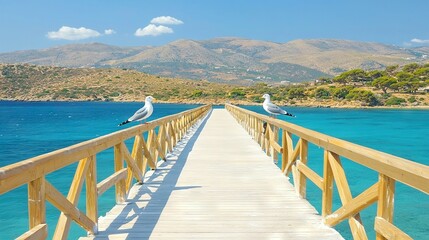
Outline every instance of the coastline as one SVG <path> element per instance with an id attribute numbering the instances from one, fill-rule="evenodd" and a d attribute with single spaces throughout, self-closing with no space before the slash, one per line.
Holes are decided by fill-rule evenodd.
<path id="1" fill-rule="evenodd" d="M 374 109 L 417 110 L 429 110 L 429 105 L 404 105 L 382 106 L 363 106 L 356 102 L 349 102 L 345 103 L 337 102 L 319 102 L 315 100 L 311 101 L 302 101 L 298 103 L 291 104 L 285 101 L 276 103 L 280 106 L 287 107 L 321 108 L 349 109 Z M 223 101 L 220 99 L 193 99 L 185 101 L 180 99 L 176 100 L 165 101 L 161 100 L 156 100 L 155 103 L 168 104 L 204 104 L 223 105 L 226 103 L 237 105 L 254 106 L 261 106 L 263 103 L 259 103 L 241 100 L 230 99 L 226 99 Z M 124 103 L 139 102 L 144 102 L 144 99 L 124 99 L 109 101 L 103 101 L 87 99 L 55 99 L 57 100 L 45 99 L 0 99 L 0 103 L 3 102 L 29 102 L 27 103 L 36 102 L 99 102 L 97 103 L 110 102 Z"/>

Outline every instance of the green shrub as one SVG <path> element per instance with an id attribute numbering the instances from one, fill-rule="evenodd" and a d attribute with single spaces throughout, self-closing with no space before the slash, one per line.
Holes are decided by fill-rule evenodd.
<path id="1" fill-rule="evenodd" d="M 387 106 L 398 105 L 402 105 L 400 104 L 405 103 L 406 100 L 402 98 L 399 98 L 394 96 L 390 98 L 385 102 L 386 107 Z"/>

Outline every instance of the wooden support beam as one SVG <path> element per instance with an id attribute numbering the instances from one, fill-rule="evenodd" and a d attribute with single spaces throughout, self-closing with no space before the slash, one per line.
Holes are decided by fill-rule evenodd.
<path id="1" fill-rule="evenodd" d="M 144 182 L 143 181 L 143 177 L 141 172 L 137 165 L 136 161 L 133 158 L 129 152 L 128 149 L 124 143 L 121 143 L 121 150 L 123 154 L 125 160 L 127 164 L 127 167 L 131 170 L 132 174 L 137 180 L 140 183 Z M 127 191 L 130 187 L 131 186 L 127 186 Z"/>
<path id="2" fill-rule="evenodd" d="M 120 181 L 125 180 L 127 177 L 127 169 L 125 168 L 122 169 L 116 172 L 99 183 L 97 185 L 97 190 L 98 196 L 101 196 L 103 193 L 116 184 Z"/>
<path id="3" fill-rule="evenodd" d="M 17 238 L 15 239 L 20 240 L 36 240 L 45 239 L 48 237 L 47 224 L 39 224 L 23 234 Z"/>
<path id="4" fill-rule="evenodd" d="M 324 221 L 326 225 L 330 226 L 334 226 L 346 219 L 352 217 L 378 200 L 378 183 L 377 182 L 358 196 L 350 201 L 346 204 L 333 213 L 325 217 Z"/>
<path id="5" fill-rule="evenodd" d="M 410 237 L 410 236 L 403 232 L 398 228 L 391 223 L 380 217 L 376 217 L 375 219 L 375 223 L 374 228 L 377 234 L 384 238 L 382 239 L 402 240 L 411 240 L 414 239 Z"/>
<path id="6" fill-rule="evenodd" d="M 332 152 L 328 152 L 328 159 L 334 178 L 339 194 L 342 204 L 345 205 L 352 200 L 352 196 L 346 176 L 345 172 L 342 166 L 340 156 Z M 360 214 L 357 213 L 349 219 L 349 223 L 351 230 L 354 239 L 368 239 L 363 225 L 360 218 Z"/>
<path id="7" fill-rule="evenodd" d="M 288 163 L 285 169 L 285 175 L 287 175 L 289 174 L 291 170 L 291 166 L 294 164 L 298 157 L 301 151 L 301 146 L 302 140 L 300 139 L 296 145 L 295 149 L 291 153 L 289 156 Z"/>
<path id="8" fill-rule="evenodd" d="M 80 160 L 75 173 L 69 192 L 67 196 L 67 200 L 71 202 L 75 206 L 77 205 L 82 189 L 83 185 L 89 165 L 90 161 L 87 157 L 84 159 Z M 57 224 L 53 238 L 56 239 L 67 239 L 68 235 L 70 229 L 71 219 L 63 213 L 61 213 Z"/>
<path id="9" fill-rule="evenodd" d="M 46 199 L 59 210 L 67 215 L 73 219 L 77 223 L 82 227 L 93 234 L 96 232 L 96 227 L 95 223 L 75 206 L 65 197 L 53 186 L 46 180 Z"/>
<path id="10" fill-rule="evenodd" d="M 323 190 L 323 178 L 318 175 L 317 173 L 312 170 L 306 165 L 302 164 L 301 161 L 297 161 L 296 165 L 301 174 L 303 174 L 309 179 L 318 187 L 322 190 Z"/>

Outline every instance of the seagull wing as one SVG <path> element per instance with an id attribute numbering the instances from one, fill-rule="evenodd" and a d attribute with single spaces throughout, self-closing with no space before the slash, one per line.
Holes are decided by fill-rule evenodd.
<path id="1" fill-rule="evenodd" d="M 139 121 L 145 119 L 147 116 L 149 111 L 148 110 L 146 106 L 143 107 L 134 113 L 134 115 L 129 118 L 128 121 Z"/>
<path id="2" fill-rule="evenodd" d="M 266 110 L 272 114 L 286 114 L 286 111 L 282 109 L 276 105 L 270 102 L 265 104 L 266 108 Z"/>

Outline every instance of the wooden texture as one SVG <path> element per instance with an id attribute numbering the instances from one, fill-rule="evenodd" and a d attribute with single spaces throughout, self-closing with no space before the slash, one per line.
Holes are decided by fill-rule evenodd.
<path id="1" fill-rule="evenodd" d="M 197 130 L 192 138 L 185 137 L 188 141 L 186 147 L 179 144 L 177 151 L 181 151 L 180 155 L 175 151 L 168 157 L 166 162 L 160 162 L 155 172 L 149 172 L 143 185 L 134 185 L 126 202 L 117 205 L 104 217 L 99 219 L 99 233 L 95 239 L 227 239 L 343 239 L 336 231 L 323 225 L 321 217 L 311 205 L 297 196 L 293 187 L 268 156 L 259 150 L 257 143 L 253 141 L 225 110 L 215 108 L 203 128 Z"/>
<path id="2" fill-rule="evenodd" d="M 377 211 L 377 228 L 389 228 L 377 230 L 377 239 L 386 239 L 386 232 L 395 231 L 396 227 L 392 224 L 393 220 L 395 181 L 399 181 L 425 193 L 429 195 L 429 166 L 417 163 L 332 137 L 283 121 L 277 120 L 228 104 L 225 106 L 242 126 L 251 134 L 259 129 L 252 129 L 253 122 L 262 122 L 270 127 L 266 136 L 270 136 L 270 129 L 282 131 L 282 172 L 287 175 L 291 172 L 293 176 L 293 180 L 297 193 L 305 199 L 306 194 L 306 179 L 310 180 L 322 190 L 322 215 L 326 224 L 333 227 L 347 218 L 354 239 L 367 239 L 366 232 L 360 216 L 360 211 L 368 207 L 378 200 Z M 347 179 L 346 172 L 341 163 L 341 156 L 378 172 L 381 179 L 354 199 Z M 307 162 L 308 142 L 324 149 L 323 162 L 323 179 L 305 163 Z M 335 183 L 342 205 L 333 213 L 333 204 L 334 185 Z M 268 153 L 272 149 L 262 141 L 261 146 L 263 151 Z M 299 139 L 294 150 L 292 134 Z M 271 138 L 271 146 L 276 145 L 276 140 Z"/>
<path id="3" fill-rule="evenodd" d="M 384 239 L 397 240 L 409 240 L 413 239 L 410 236 L 403 232 L 392 224 L 384 219 L 380 217 L 376 217 L 375 221 L 375 225 L 374 227 L 377 233 L 383 237 Z"/>
<path id="4" fill-rule="evenodd" d="M 48 235 L 47 226 L 47 224 L 40 224 L 18 237 L 17 240 L 35 240 L 46 239 Z"/>

